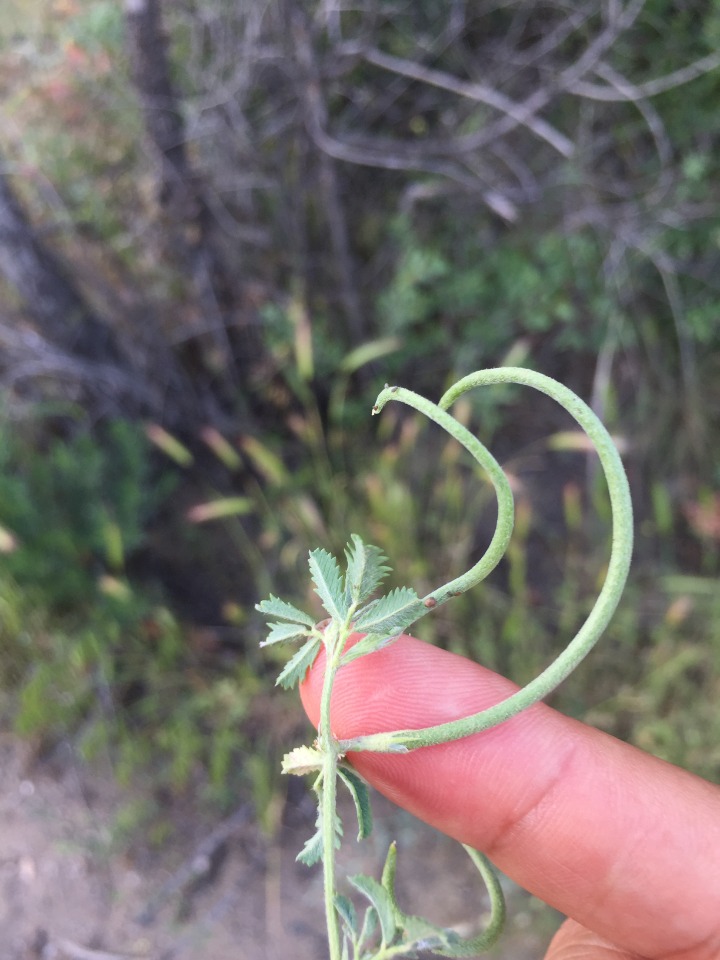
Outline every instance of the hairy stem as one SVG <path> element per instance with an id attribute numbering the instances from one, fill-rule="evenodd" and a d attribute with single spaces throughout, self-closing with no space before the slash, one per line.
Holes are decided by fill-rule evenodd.
<path id="1" fill-rule="evenodd" d="M 335 876 L 336 842 L 337 771 L 341 749 L 331 730 L 330 711 L 332 688 L 339 665 L 342 651 L 347 635 L 345 631 L 334 637 L 328 633 L 326 640 L 326 666 L 322 692 L 319 731 L 320 746 L 324 755 L 319 796 L 323 854 L 324 899 L 330 960 L 341 960 L 341 946 L 339 920 L 335 907 L 336 889 Z"/>

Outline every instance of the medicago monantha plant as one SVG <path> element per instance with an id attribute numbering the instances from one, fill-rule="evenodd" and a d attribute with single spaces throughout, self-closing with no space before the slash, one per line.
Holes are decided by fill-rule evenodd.
<path id="1" fill-rule="evenodd" d="M 326 917 L 330 960 L 383 960 L 427 951 L 447 957 L 472 957 L 488 949 L 497 940 L 504 922 L 504 900 L 492 866 L 482 853 L 465 847 L 488 888 L 491 920 L 478 936 L 468 939 L 401 910 L 394 893 L 396 852 L 394 844 L 390 847 L 380 881 L 365 875 L 351 876 L 348 883 L 369 902 L 361 918 L 352 900 L 336 890 L 335 861 L 343 830 L 336 808 L 338 779 L 351 793 L 356 807 L 360 839 L 369 836 L 372 826 L 367 785 L 345 759 L 346 753 L 366 750 L 398 753 L 458 739 L 494 727 L 544 698 L 577 666 L 599 639 L 617 605 L 627 576 L 632 548 L 632 509 L 625 471 L 611 437 L 591 409 L 570 390 L 547 376 L 522 368 L 488 369 L 462 378 L 447 391 L 437 405 L 406 389 L 386 385 L 371 412 L 378 414 L 389 401 L 405 403 L 438 424 L 467 449 L 490 476 L 498 501 L 497 526 L 487 551 L 470 570 L 420 598 L 412 588 L 400 588 L 372 600 L 389 569 L 380 550 L 353 534 L 347 548 L 344 576 L 336 559 L 322 548 L 309 552 L 311 578 L 329 619 L 317 625 L 313 617 L 273 595 L 258 605 L 258 610 L 273 618 L 265 645 L 301 640 L 302 646 L 284 667 L 276 682 L 288 689 L 301 682 L 323 644 L 326 658 L 318 736 L 313 745 L 295 748 L 283 760 L 284 773 L 313 774 L 318 806 L 317 829 L 297 858 L 308 865 L 323 861 Z M 613 516 L 612 549 L 605 580 L 596 603 L 577 634 L 553 662 L 538 677 L 500 703 L 468 717 L 419 730 L 402 730 L 337 741 L 330 728 L 330 703 L 336 674 L 352 661 L 387 646 L 423 616 L 481 581 L 495 568 L 506 550 L 513 528 L 514 506 L 510 486 L 503 470 L 486 448 L 446 411 L 457 398 L 475 386 L 510 383 L 531 386 L 559 402 L 583 428 L 598 453 L 607 480 Z M 351 634 L 365 635 L 348 648 Z"/>

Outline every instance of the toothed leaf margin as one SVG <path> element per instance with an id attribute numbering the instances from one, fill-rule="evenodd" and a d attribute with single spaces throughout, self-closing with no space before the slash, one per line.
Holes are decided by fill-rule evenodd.
<path id="1" fill-rule="evenodd" d="M 391 568 L 385 565 L 387 558 L 378 547 L 365 544 L 357 534 L 353 533 L 345 551 L 347 566 L 345 581 L 345 596 L 347 604 L 359 604 L 365 601 L 379 586 L 389 572 Z"/>
<path id="2" fill-rule="evenodd" d="M 322 642 L 319 637 L 310 637 L 306 642 L 287 663 L 277 678 L 276 684 L 286 689 L 291 689 L 304 680 L 306 673 L 314 661 Z"/>
<path id="3" fill-rule="evenodd" d="M 268 625 L 270 629 L 267 638 L 259 644 L 262 648 L 268 646 L 278 643 L 291 642 L 307 637 L 309 632 L 306 626 L 299 624 L 298 623 L 272 623 Z"/>
<path id="4" fill-rule="evenodd" d="M 309 627 L 313 627 L 315 622 L 311 616 L 288 602 L 283 600 L 276 596 L 272 595 L 270 597 L 262 601 L 256 605 L 255 609 L 264 615 L 271 616 L 296 623 L 303 624 Z"/>
<path id="5" fill-rule="evenodd" d="M 326 550 L 320 548 L 309 552 L 309 567 L 316 591 L 329 615 L 339 622 L 343 620 L 347 612 L 349 606 L 346 602 L 342 576 L 336 559 Z"/>

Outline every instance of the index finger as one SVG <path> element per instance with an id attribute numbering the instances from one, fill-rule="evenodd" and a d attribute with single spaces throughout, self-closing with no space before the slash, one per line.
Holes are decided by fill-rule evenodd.
<path id="1" fill-rule="evenodd" d="M 348 756 L 357 770 L 385 796 L 447 834 L 488 854 L 502 871 L 549 904 L 620 946 L 646 957 L 716 959 L 720 953 L 720 789 L 540 704 L 490 730 L 450 743 L 417 749 L 407 754 L 356 753 Z M 332 732 L 339 739 L 400 729 L 416 729 L 469 715 L 503 699 L 517 689 L 511 682 L 472 662 L 405 635 L 385 649 L 347 665 L 336 676 L 331 707 Z M 309 719 L 317 725 L 324 661 L 321 653 L 300 690 Z"/>

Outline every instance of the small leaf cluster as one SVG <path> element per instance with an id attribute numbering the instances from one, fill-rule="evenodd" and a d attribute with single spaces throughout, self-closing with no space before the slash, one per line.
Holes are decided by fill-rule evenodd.
<path id="1" fill-rule="evenodd" d="M 287 663 L 275 682 L 286 689 L 292 689 L 302 680 L 315 658 L 322 642 L 322 635 L 316 627 L 312 617 L 293 605 L 272 595 L 255 607 L 262 613 L 280 619 L 269 624 L 269 632 L 265 641 L 261 642 L 261 646 L 304 640 L 303 645 Z"/>
<path id="2" fill-rule="evenodd" d="M 378 547 L 365 544 L 357 534 L 353 534 L 346 548 L 346 573 L 342 575 L 338 561 L 324 549 L 311 551 L 309 558 L 310 571 L 316 591 L 330 617 L 340 625 L 348 625 L 351 621 L 355 630 L 375 639 L 365 645 L 363 653 L 370 652 L 398 634 L 427 611 L 412 588 L 399 588 L 380 598 L 363 605 L 379 587 L 390 571 L 385 557 Z"/>
<path id="3" fill-rule="evenodd" d="M 282 688 L 291 689 L 301 681 L 317 655 L 321 644 L 351 628 L 366 635 L 342 657 L 342 665 L 381 648 L 428 611 L 412 588 L 399 588 L 378 599 L 369 600 L 390 572 L 386 558 L 378 547 L 366 544 L 354 533 L 345 551 L 346 569 L 344 575 L 336 558 L 320 547 L 309 553 L 309 567 L 315 590 L 331 620 L 325 631 L 315 624 L 313 617 L 286 601 L 272 595 L 257 605 L 256 610 L 276 620 L 270 623 L 268 635 L 260 646 L 299 641 L 305 641 L 284 667 L 276 681 Z"/>
<path id="4" fill-rule="evenodd" d="M 342 895 L 336 896 L 335 903 L 342 924 L 344 939 L 342 960 L 388 960 L 393 957 L 416 958 L 419 952 L 430 951 L 448 956 L 454 956 L 461 938 L 453 931 L 439 927 L 420 917 L 405 914 L 398 905 L 395 892 L 396 848 L 394 842 L 389 848 L 380 883 L 372 877 L 360 874 L 348 878 L 350 885 L 369 902 L 361 921 L 353 901 Z"/>

